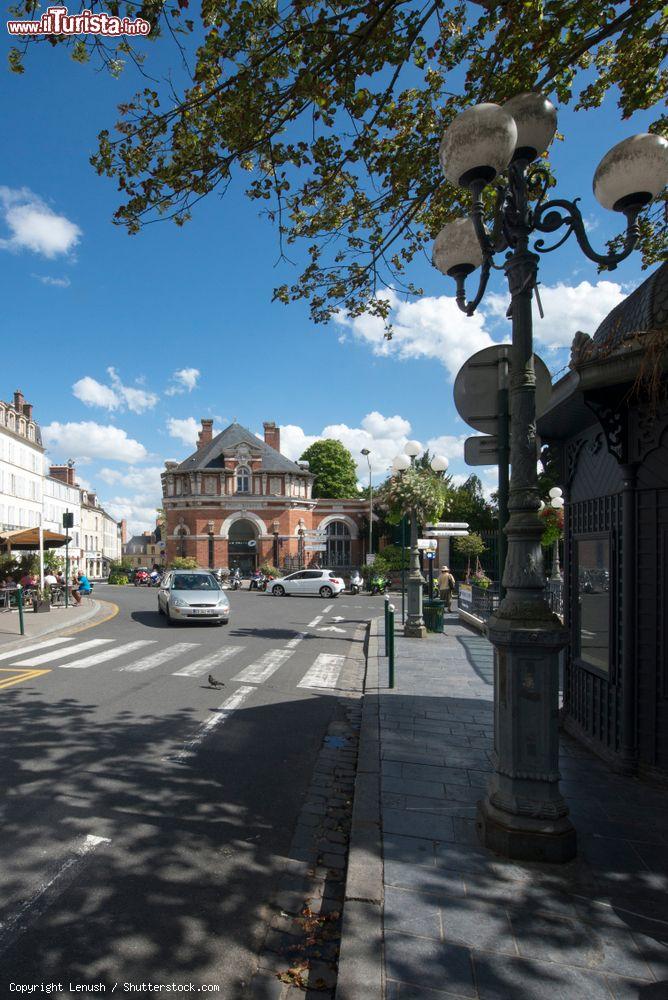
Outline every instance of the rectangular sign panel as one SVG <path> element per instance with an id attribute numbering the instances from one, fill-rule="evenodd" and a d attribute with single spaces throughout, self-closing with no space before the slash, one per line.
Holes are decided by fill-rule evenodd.
<path id="1" fill-rule="evenodd" d="M 418 550 L 434 550 L 437 546 L 436 539 L 425 538 L 427 539 L 418 539 Z"/>
<path id="2" fill-rule="evenodd" d="M 323 552 L 327 550 L 327 545 L 305 545 L 305 551 L 310 552 Z"/>

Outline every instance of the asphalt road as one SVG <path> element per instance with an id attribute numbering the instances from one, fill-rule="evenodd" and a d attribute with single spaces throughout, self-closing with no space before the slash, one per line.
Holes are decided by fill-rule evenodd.
<path id="1" fill-rule="evenodd" d="M 358 624 L 381 611 L 379 597 L 280 598 L 244 591 L 230 594 L 233 620 L 222 629 L 206 623 L 169 628 L 158 614 L 155 590 L 98 587 L 95 595 L 118 603 L 120 613 L 108 622 L 28 652 L 0 656 L 2 678 L 26 678 L 1 689 L 0 755 L 3 790 L 0 813 L 0 996 L 15 995 L 11 983 L 37 986 L 60 982 L 64 996 L 79 995 L 69 986 L 105 984 L 107 993 L 123 993 L 125 984 L 218 985 L 217 997 L 236 998 L 252 974 L 271 899 L 318 751 L 336 706 L 338 674 Z M 206 682 L 210 673 L 225 686 L 214 690 Z"/>

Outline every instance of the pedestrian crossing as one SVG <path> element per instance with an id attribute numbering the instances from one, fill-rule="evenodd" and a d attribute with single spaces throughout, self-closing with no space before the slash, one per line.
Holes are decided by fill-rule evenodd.
<path id="1" fill-rule="evenodd" d="M 198 642 L 178 642 L 162 646 L 156 638 L 128 641 L 110 638 L 80 639 L 74 636 L 42 640 L 12 651 L 0 653 L 0 659 L 10 667 L 25 668 L 48 667 L 54 670 L 85 670 L 103 665 L 120 674 L 141 674 L 167 667 L 174 678 L 201 679 L 229 662 L 236 671 L 229 682 L 258 687 L 275 675 L 296 653 L 307 633 L 297 633 L 285 646 L 268 650 L 248 662 L 254 654 L 243 645 L 228 645 L 206 653 Z M 339 654 L 319 653 L 305 671 L 295 687 L 304 690 L 336 690 L 346 657 Z"/>

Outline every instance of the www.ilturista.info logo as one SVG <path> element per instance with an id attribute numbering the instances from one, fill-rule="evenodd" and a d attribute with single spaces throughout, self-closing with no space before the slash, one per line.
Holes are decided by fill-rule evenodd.
<path id="1" fill-rule="evenodd" d="M 89 10 L 84 10 L 78 14 L 70 14 L 65 6 L 53 6 L 48 8 L 37 21 L 24 20 L 16 21 L 7 21 L 8 34 L 25 36 L 38 35 L 61 35 L 94 34 L 114 36 L 127 35 L 140 35 L 147 36 L 151 30 L 151 24 L 143 18 L 120 17 L 102 12 L 94 13 Z"/>

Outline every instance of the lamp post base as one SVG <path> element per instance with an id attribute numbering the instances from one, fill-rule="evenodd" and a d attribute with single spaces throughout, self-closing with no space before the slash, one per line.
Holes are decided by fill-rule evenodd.
<path id="1" fill-rule="evenodd" d="M 553 821 L 538 820 L 507 814 L 491 805 L 488 799 L 478 801 L 477 812 L 477 823 L 480 839 L 484 846 L 508 859 L 538 862 L 557 863 L 565 863 L 572 860 L 577 855 L 577 836 L 574 828 L 566 816 Z"/>
<path id="2" fill-rule="evenodd" d="M 426 626 L 421 622 L 411 622 L 409 617 L 404 626 L 404 637 L 411 638 L 425 638 L 427 634 Z"/>

